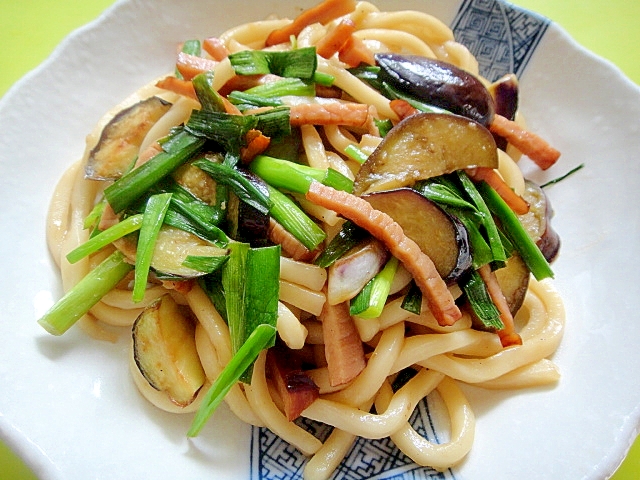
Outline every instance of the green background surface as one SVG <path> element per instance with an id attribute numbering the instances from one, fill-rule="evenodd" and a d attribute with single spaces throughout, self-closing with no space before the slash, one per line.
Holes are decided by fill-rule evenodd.
<path id="1" fill-rule="evenodd" d="M 65 36 L 73 30 L 95 19 L 115 1 L 109 0 L 0 0 L 0 97 L 26 73 L 39 65 Z M 614 63 L 634 82 L 640 83 L 640 5 L 637 0 L 518 0 L 513 3 L 540 13 L 552 19 L 564 28 L 583 46 Z M 36 478 L 22 462 L 0 441 L 0 480 L 31 480 Z M 626 459 L 614 475 L 612 480 L 636 480 L 640 478 L 640 440 L 637 439 Z"/>

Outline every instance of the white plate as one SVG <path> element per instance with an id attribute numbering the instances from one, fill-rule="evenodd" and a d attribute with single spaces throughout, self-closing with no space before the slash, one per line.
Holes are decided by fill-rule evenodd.
<path id="1" fill-rule="evenodd" d="M 297 10 L 289 2 L 261 0 L 239 3 L 192 0 L 123 0 L 107 11 L 99 20 L 69 36 L 42 66 L 28 75 L 4 96 L 0 105 L 0 246 L 5 274 L 0 275 L 0 436 L 17 451 L 41 478 L 249 478 L 265 478 L 270 470 L 251 461 L 251 429 L 237 421 L 223 406 L 196 441 L 185 439 L 190 418 L 161 413 L 142 401 L 127 373 L 127 335 L 114 345 L 90 341 L 75 328 L 61 338 L 50 337 L 35 322 L 62 290 L 45 244 L 45 216 L 52 189 L 64 169 L 82 154 L 84 138 L 103 113 L 144 83 L 171 69 L 176 43 L 188 38 L 205 38 L 238 23 L 276 12 L 293 16 Z M 548 191 L 556 211 L 554 223 L 564 242 L 554 269 L 567 311 L 566 336 L 555 358 L 564 375 L 556 388 L 502 393 L 466 389 L 478 417 L 476 440 L 471 453 L 460 467 L 438 478 L 603 478 L 615 470 L 639 429 L 640 384 L 637 374 L 640 363 L 639 280 L 640 260 L 636 251 L 640 237 L 640 90 L 615 68 L 576 45 L 557 25 L 502 3 L 486 1 L 408 0 L 378 3 L 384 9 L 413 8 L 431 12 L 456 27 L 456 31 L 483 53 L 481 61 L 516 69 L 521 76 L 522 106 L 531 127 L 563 152 L 560 162 L 540 178 L 552 178 L 583 162 L 586 168 Z"/>

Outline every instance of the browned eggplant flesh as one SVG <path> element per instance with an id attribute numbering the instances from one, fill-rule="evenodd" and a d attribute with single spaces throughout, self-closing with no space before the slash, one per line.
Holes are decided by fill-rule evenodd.
<path id="1" fill-rule="evenodd" d="M 542 188 L 533 182 L 527 180 L 525 183 L 525 191 L 523 197 L 529 204 L 530 208 L 528 213 L 519 217 L 522 224 L 529 234 L 531 238 L 535 241 L 546 260 L 550 263 L 554 261 L 558 254 L 561 244 L 560 237 L 557 232 L 551 225 L 551 219 L 553 215 L 553 210 L 548 197 Z"/>
<path id="2" fill-rule="evenodd" d="M 517 253 L 514 253 L 505 263 L 505 267 L 495 270 L 495 274 L 503 294 L 504 295 L 512 315 L 515 315 L 522 305 L 527 291 L 530 277 L 530 273 L 526 265 L 522 259 Z"/>
<path id="3" fill-rule="evenodd" d="M 183 407 L 191 403 L 204 383 L 206 378 L 196 349 L 195 338 L 195 324 L 190 317 L 183 314 L 170 294 L 161 297 L 144 310 L 134 323 L 132 333 L 133 338 L 134 360 L 141 373 L 153 388 L 166 393 L 172 402 Z"/>
<path id="4" fill-rule="evenodd" d="M 471 251 L 466 229 L 458 219 L 448 214 L 436 204 L 413 189 L 407 187 L 398 189 L 373 193 L 362 196 L 375 208 L 387 214 L 400 225 L 407 236 L 417 243 L 421 250 L 432 259 L 440 276 L 449 282 L 454 282 L 471 267 Z"/>
<path id="5" fill-rule="evenodd" d="M 163 274 L 189 278 L 197 277 L 205 274 L 204 273 L 185 266 L 184 263 L 188 256 L 225 256 L 228 252 L 226 249 L 218 247 L 186 231 L 166 225 L 162 225 L 157 238 L 155 244 L 151 265 L 153 269 Z"/>
<path id="6" fill-rule="evenodd" d="M 156 122 L 171 108 L 172 104 L 156 96 L 152 96 L 120 111 L 106 124 L 96 145 L 89 154 L 85 168 L 85 177 L 96 180 L 118 179 L 130 168 L 137 158 L 141 144 L 149 131 Z"/>
<path id="7" fill-rule="evenodd" d="M 458 115 L 430 113 L 419 113 L 406 118 L 389 131 L 382 141 L 361 167 L 354 181 L 354 194 L 359 195 L 376 191 L 387 190 L 413 185 L 418 181 L 446 174 L 458 170 L 473 167 L 498 168 L 498 159 L 495 142 L 491 133 L 479 123 Z"/>

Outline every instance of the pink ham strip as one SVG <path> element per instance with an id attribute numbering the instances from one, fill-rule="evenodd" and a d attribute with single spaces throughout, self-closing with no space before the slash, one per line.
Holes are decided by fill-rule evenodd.
<path id="1" fill-rule="evenodd" d="M 270 218 L 268 233 L 269 238 L 273 243 L 281 245 L 284 252 L 285 252 L 295 260 L 309 262 L 313 260 L 317 253 L 316 251 L 310 251 L 297 239 L 281 225 L 272 218 Z"/>
<path id="2" fill-rule="evenodd" d="M 397 258 L 413 276 L 416 283 L 427 300 L 431 311 L 440 325 L 445 326 L 452 325 L 461 317 L 461 313 L 445 283 L 438 273 L 433 262 L 418 246 L 415 242 L 405 235 L 401 227 L 388 215 L 383 212 L 376 210 L 366 201 L 354 195 L 328 187 L 314 180 L 305 196 L 309 201 L 334 211 L 370 232 L 374 236 L 384 243 L 393 256 Z"/>
<path id="3" fill-rule="evenodd" d="M 368 106 L 363 104 L 343 102 L 335 101 L 336 102 L 313 103 L 304 103 L 290 106 L 290 122 L 292 126 L 299 126 L 307 124 L 318 125 L 340 125 L 357 127 L 361 127 L 366 123 L 369 112 Z"/>
<path id="4" fill-rule="evenodd" d="M 344 302 L 336 305 L 330 305 L 326 302 L 319 318 L 322 323 L 325 348 L 325 353 L 331 386 L 343 385 L 353 380 L 367 366 L 361 339 L 357 331 L 354 321 L 350 315 L 348 303 Z"/>

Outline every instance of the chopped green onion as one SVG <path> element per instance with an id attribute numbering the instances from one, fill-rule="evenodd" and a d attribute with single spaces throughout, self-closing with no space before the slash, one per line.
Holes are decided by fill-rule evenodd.
<path id="1" fill-rule="evenodd" d="M 269 145 L 267 149 L 263 154 L 272 157 L 291 161 L 298 162 L 301 143 L 301 134 L 299 128 L 289 128 L 289 135 L 278 137 L 272 137 Z"/>
<path id="2" fill-rule="evenodd" d="M 194 221 L 190 218 L 175 210 L 170 207 L 165 216 L 164 220 L 164 224 L 174 227 L 192 234 L 220 247 L 224 247 L 228 244 L 229 240 L 224 231 L 218 227 L 212 224 L 202 224 Z"/>
<path id="3" fill-rule="evenodd" d="M 381 80 L 379 76 L 380 71 L 380 67 L 374 66 L 363 66 L 349 69 L 349 72 L 372 87 L 377 90 L 383 95 L 391 100 L 400 99 L 407 101 L 412 106 L 421 112 L 438 113 L 452 113 L 444 109 L 423 102 L 407 94 L 392 86 L 386 82 Z"/>
<path id="4" fill-rule="evenodd" d="M 96 230 L 99 223 L 103 213 L 106 203 L 103 198 L 103 201 L 98 202 L 93 208 L 91 212 L 85 217 L 83 224 L 83 229 L 89 229 Z"/>
<path id="5" fill-rule="evenodd" d="M 467 231 L 472 250 L 472 260 L 474 268 L 478 268 L 488 263 L 500 264 L 506 256 L 501 240 L 503 237 L 497 229 L 491 215 L 478 192 L 470 181 L 463 186 L 455 182 L 448 176 L 442 176 L 420 182 L 413 188 L 427 198 L 437 203 L 448 213 L 461 221 Z M 463 198 L 463 192 L 466 192 L 466 197 L 470 199 L 472 203 Z M 489 245 L 490 238 L 493 242 L 494 251 Z M 481 228 L 486 232 L 486 236 L 482 233 Z M 481 207 L 475 206 L 477 201 Z"/>
<path id="6" fill-rule="evenodd" d="M 319 169 L 285 160 L 275 158 L 263 155 L 258 155 L 249 165 L 250 170 L 272 186 L 293 192 L 303 194 L 307 192 L 312 181 L 315 180 L 339 190 L 351 192 L 353 187 L 353 181 L 347 177 L 330 168 L 326 169 Z"/>
<path id="7" fill-rule="evenodd" d="M 505 327 L 500 317 L 500 313 L 491 298 L 487 290 L 486 285 L 481 276 L 474 269 L 464 283 L 461 283 L 461 286 L 466 295 L 470 305 L 477 317 L 486 328 L 499 330 Z"/>
<path id="8" fill-rule="evenodd" d="M 237 196 L 260 212 L 264 214 L 268 213 L 271 206 L 271 201 L 268 194 L 260 188 L 238 169 L 204 159 L 199 159 L 192 164 L 201 169 L 210 175 L 218 182 L 229 186 Z"/>
<path id="9" fill-rule="evenodd" d="M 73 287 L 39 319 L 38 323 L 50 333 L 54 335 L 61 335 L 65 332 L 78 320 L 84 315 L 107 293 L 112 289 L 133 269 L 132 265 L 126 262 L 123 254 L 119 251 L 115 251 L 95 268 L 92 270 Z"/>
<path id="10" fill-rule="evenodd" d="M 457 218 L 461 221 L 467 231 L 469 241 L 471 245 L 472 257 L 472 264 L 473 268 L 477 269 L 484 265 L 495 261 L 492 251 L 480 229 L 482 222 L 477 211 L 467 211 L 469 210 L 450 207 L 444 209 L 449 213 Z"/>
<path id="11" fill-rule="evenodd" d="M 228 58 L 234 70 L 237 75 L 262 75 L 271 73 L 270 56 L 253 50 L 246 50 L 230 54 Z"/>
<path id="12" fill-rule="evenodd" d="M 381 314 L 387 300 L 392 282 L 398 267 L 399 262 L 397 258 L 391 257 L 382 270 L 372 279 L 368 282 L 360 293 L 351 301 L 350 308 L 350 314 L 366 319 L 378 318 Z"/>
<path id="13" fill-rule="evenodd" d="M 500 220 L 502 230 L 518 252 L 529 269 L 536 279 L 540 280 L 553 277 L 553 272 L 549 264 L 538 247 L 529 236 L 516 215 L 493 188 L 484 182 L 478 184 L 478 190 L 485 200 L 488 207 Z"/>
<path id="14" fill-rule="evenodd" d="M 196 235 L 209 240 L 213 236 L 218 241 L 226 242 L 226 235 L 217 226 L 223 222 L 225 215 L 223 207 L 224 200 L 217 198 L 224 191 L 223 185 L 216 185 L 216 203 L 212 205 L 201 200 L 171 178 L 160 183 L 150 190 L 150 194 L 167 193 L 172 193 L 170 208 L 167 215 L 174 213 L 174 218 L 169 219 L 165 218 L 165 223 L 169 223 L 173 220 L 179 223 L 186 222 L 190 228 L 184 228 L 180 225 L 172 225 L 194 234 L 193 230 L 197 231 Z M 215 162 L 216 156 L 206 158 Z"/>
<path id="15" fill-rule="evenodd" d="M 244 91 L 245 94 L 256 95 L 262 97 L 304 96 L 309 97 L 315 96 L 315 88 L 314 84 L 299 78 L 283 78 L 283 79 L 267 83 L 250 88 Z"/>
<path id="16" fill-rule="evenodd" d="M 316 259 L 314 263 L 323 268 L 327 268 L 352 248 L 362 241 L 370 236 L 368 232 L 350 221 L 345 221 L 340 230 L 329 243 Z"/>
<path id="17" fill-rule="evenodd" d="M 143 215 L 138 213 L 123 220 L 94 236 L 67 254 L 66 259 L 72 264 L 91 254 L 96 252 L 113 242 L 139 229 L 142 223 Z"/>
<path id="18" fill-rule="evenodd" d="M 374 66 L 363 66 L 349 69 L 349 72 L 372 87 L 377 90 L 383 95 L 391 100 L 397 99 L 401 99 L 406 101 L 415 108 L 421 112 L 440 113 L 451 113 L 446 110 L 432 105 L 427 104 L 407 94 L 392 86 L 386 82 L 381 80 L 379 76 L 380 71 L 380 67 Z"/>
<path id="19" fill-rule="evenodd" d="M 515 248 L 513 244 L 502 230 L 499 230 L 500 238 L 505 250 L 509 255 L 511 258 L 511 254 L 515 251 Z"/>
<path id="20" fill-rule="evenodd" d="M 365 65 L 349 69 L 350 73 L 359 79 L 368 84 L 373 88 L 379 91 L 382 90 L 382 85 L 379 79 L 380 67 L 378 66 L 372 66 Z"/>
<path id="21" fill-rule="evenodd" d="M 163 150 L 141 166 L 132 170 L 105 189 L 104 193 L 107 200 L 116 213 L 121 212 L 138 200 L 151 188 L 198 152 L 204 145 L 205 139 L 196 137 L 179 128 L 174 130 L 162 145 Z"/>
<path id="22" fill-rule="evenodd" d="M 239 152 L 240 148 L 246 145 L 246 134 L 251 130 L 257 127 L 258 121 L 255 116 L 233 115 L 222 112 L 195 110 L 192 113 L 185 127 L 186 130 L 197 137 L 203 137 L 211 140 L 222 146 L 225 151 L 235 152 Z"/>
<path id="23" fill-rule="evenodd" d="M 222 272 L 222 283 L 225 294 L 225 298 L 227 317 L 230 333 L 232 352 L 237 352 L 246 340 L 246 333 L 245 326 L 246 318 L 245 311 L 246 307 L 244 286 L 247 273 L 247 254 L 250 249 L 250 244 L 239 242 L 234 242 L 229 245 L 229 257 Z"/>
<path id="24" fill-rule="evenodd" d="M 172 194 L 166 193 L 151 196 L 148 201 L 144 212 L 137 246 L 135 267 L 134 284 L 132 298 L 135 303 L 143 300 L 146 288 L 148 275 L 155 247 L 155 243 L 169 206 Z"/>
<path id="25" fill-rule="evenodd" d="M 342 174 L 336 170 L 328 166 L 324 178 L 318 181 L 323 184 L 331 187 L 337 190 L 346 191 L 344 192 L 352 193 L 353 189 L 353 180 Z"/>
<path id="26" fill-rule="evenodd" d="M 183 262 L 182 265 L 188 268 L 209 274 L 221 268 L 228 259 L 228 255 L 214 256 L 196 256 L 188 255 Z"/>
<path id="27" fill-rule="evenodd" d="M 222 96 L 212 87 L 214 74 L 211 70 L 197 75 L 192 80 L 195 92 L 201 105 L 201 109 L 205 111 L 224 112 L 225 110 L 224 102 Z"/>
<path id="28" fill-rule="evenodd" d="M 463 208 L 467 209 L 476 210 L 475 206 L 465 200 L 456 190 L 445 184 L 441 183 L 437 181 L 428 181 L 420 182 L 413 188 L 427 198 L 441 205 Z"/>
<path id="29" fill-rule="evenodd" d="M 225 301 L 232 348 L 234 353 L 239 350 L 253 331 L 261 324 L 276 326 L 278 311 L 280 265 L 280 246 L 251 249 L 247 243 L 236 242 L 230 245 L 228 260 L 222 272 L 222 281 L 225 294 Z M 250 369 L 239 378 L 246 383 L 250 380 Z"/>
<path id="30" fill-rule="evenodd" d="M 421 311 L 422 301 L 422 292 L 414 280 L 412 280 L 408 291 L 403 300 L 401 304 L 401 308 L 407 311 L 416 315 L 420 315 Z"/>
<path id="31" fill-rule="evenodd" d="M 312 251 L 318 247 L 326 237 L 325 233 L 296 203 L 287 196 L 271 185 L 267 184 L 271 201 L 270 215 L 309 250 Z"/>
<path id="32" fill-rule="evenodd" d="M 228 318 L 226 308 L 226 302 L 224 293 L 224 289 L 222 285 L 222 268 L 199 278 L 198 281 L 201 287 L 210 299 L 216 310 L 220 315 L 224 321 L 228 323 Z"/>
<path id="33" fill-rule="evenodd" d="M 191 39 L 185 41 L 182 46 L 182 52 L 193 55 L 200 56 L 202 52 L 201 47 L 201 42 L 197 39 Z"/>
<path id="34" fill-rule="evenodd" d="M 382 82 L 381 94 L 392 100 L 395 99 L 399 99 L 404 100 L 412 106 L 421 112 L 432 113 L 444 113 L 451 114 L 451 112 L 439 107 L 425 103 L 393 87 L 386 82 Z"/>
<path id="35" fill-rule="evenodd" d="M 583 163 L 575 167 L 563 175 L 560 176 L 545 183 L 540 186 L 542 188 L 552 185 L 561 181 L 567 178 L 575 173 L 584 167 L 586 165 Z"/>
<path id="36" fill-rule="evenodd" d="M 354 144 L 349 144 L 345 149 L 345 153 L 352 159 L 361 164 L 363 164 L 367 160 L 369 156 L 364 151 Z"/>
<path id="37" fill-rule="evenodd" d="M 316 177 L 318 172 L 311 168 L 286 160 L 279 159 L 262 155 L 257 155 L 249 165 L 249 169 L 273 187 L 279 188 L 283 188 L 289 191 L 304 194 L 308 191 L 309 187 Z M 324 177 L 324 172 L 319 173 Z"/>
<path id="38" fill-rule="evenodd" d="M 389 131 L 393 128 L 393 124 L 391 120 L 389 119 L 384 119 L 380 120 L 374 118 L 374 122 L 377 127 L 381 137 L 385 137 Z"/>
<path id="39" fill-rule="evenodd" d="M 323 72 L 315 71 L 313 78 L 313 82 L 317 84 L 322 86 L 329 87 L 333 86 L 335 81 L 335 77 L 329 74 Z"/>
<path id="40" fill-rule="evenodd" d="M 236 352 L 206 393 L 187 434 L 190 438 L 197 436 L 207 421 L 232 387 L 237 383 L 242 375 L 253 363 L 257 358 L 261 351 L 269 345 L 274 340 L 276 333 L 276 329 L 270 325 L 263 324 L 258 326 L 250 335 L 239 350 Z"/>
<path id="41" fill-rule="evenodd" d="M 475 185 L 463 170 L 458 170 L 457 175 L 465 191 L 468 195 L 482 217 L 482 222 L 493 257 L 493 261 L 498 265 L 503 265 L 507 258 L 506 253 L 500 239 L 501 238 L 492 215 L 485 201 L 485 197 L 479 193 Z"/>
<path id="42" fill-rule="evenodd" d="M 254 75 L 267 74 L 271 73 L 283 77 L 295 77 L 303 79 L 313 79 L 317 65 L 317 59 L 315 47 L 308 47 L 293 50 L 283 51 L 247 50 L 234 53 L 228 56 L 234 70 L 237 75 Z"/>
<path id="43" fill-rule="evenodd" d="M 247 274 L 245 280 L 245 300 L 247 304 L 246 313 L 246 336 L 260 325 L 267 324 L 275 327 L 277 322 L 280 280 L 280 261 L 281 247 L 277 245 L 250 249 L 247 256 Z M 269 346 L 273 346 L 272 342 Z"/>
<path id="44" fill-rule="evenodd" d="M 241 159 L 239 151 L 228 151 L 223 154 L 225 155 L 224 156 L 223 165 L 232 168 L 236 166 L 237 166 Z"/>
<path id="45" fill-rule="evenodd" d="M 257 107 L 274 107 L 283 106 L 283 101 L 276 97 L 266 97 L 239 91 L 231 91 L 227 97 L 232 104 L 242 107 L 239 109 L 243 111 L 245 110 Z"/>
<path id="46" fill-rule="evenodd" d="M 256 129 L 261 131 L 266 136 L 272 139 L 288 138 L 291 134 L 290 115 L 290 111 L 289 107 L 278 107 L 262 112 L 252 115 L 257 119 Z"/>
<path id="47" fill-rule="evenodd" d="M 171 208 L 181 213 L 199 224 L 206 225 L 218 225 L 224 220 L 224 213 L 219 205 L 211 205 L 199 199 L 178 183 L 172 182 L 163 187 L 163 193 L 172 193 Z"/>

